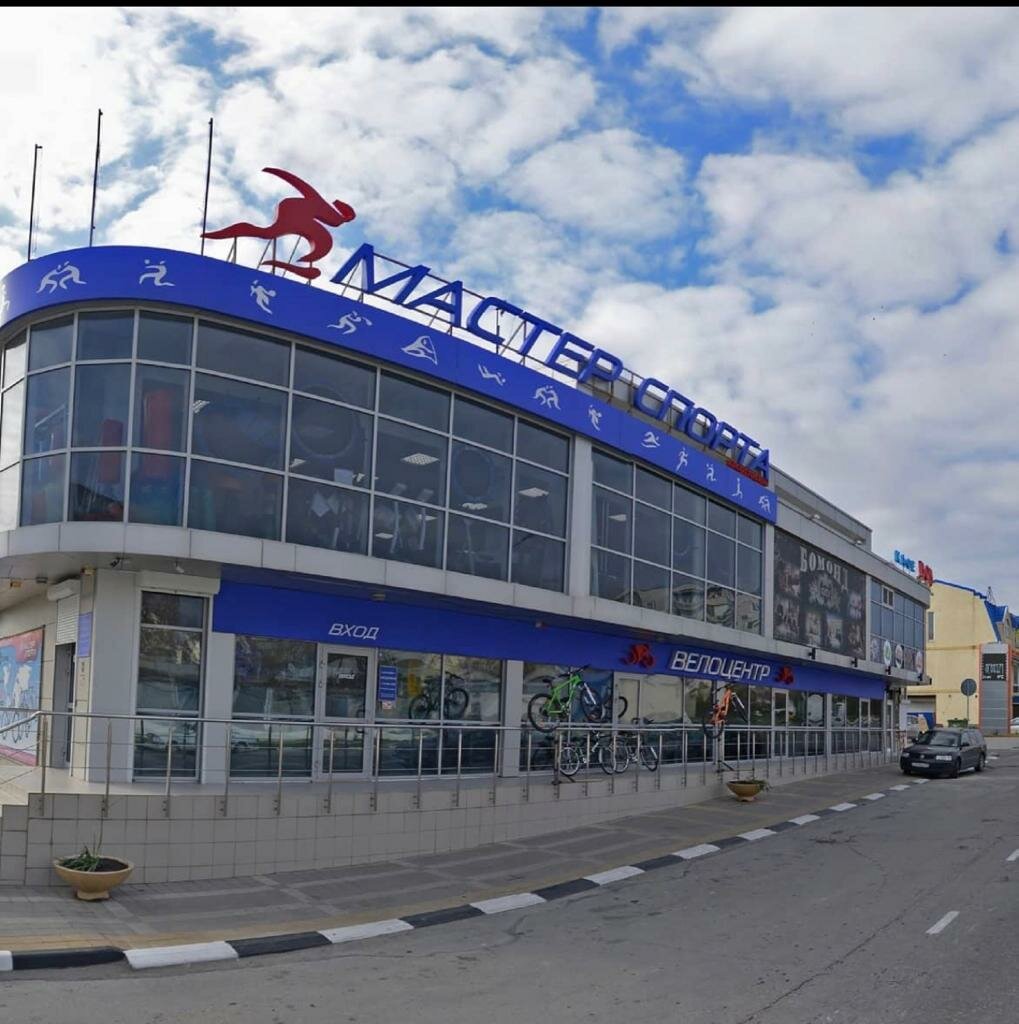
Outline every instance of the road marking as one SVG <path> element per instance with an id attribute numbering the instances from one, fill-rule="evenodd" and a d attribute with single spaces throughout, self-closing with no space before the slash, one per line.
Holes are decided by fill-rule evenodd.
<path id="1" fill-rule="evenodd" d="M 13 956 L 12 952 L 6 951 L 0 951 L 0 972 L 8 972 L 13 971 Z"/>
<path id="2" fill-rule="evenodd" d="M 885 794 L 880 792 L 876 792 L 864 796 L 863 799 L 870 801 L 875 801 L 884 798 Z"/>
<path id="3" fill-rule="evenodd" d="M 829 809 L 838 812 L 843 812 L 857 807 L 857 804 L 845 802 L 831 806 Z"/>
<path id="4" fill-rule="evenodd" d="M 764 828 L 760 828 L 740 834 L 740 838 L 752 842 L 777 834 L 770 829 Z"/>
<path id="5" fill-rule="evenodd" d="M 899 784 L 894 786 L 890 787 L 892 791 L 902 792 L 910 788 L 907 784 Z"/>
<path id="6" fill-rule="evenodd" d="M 812 814 L 805 814 L 788 820 L 795 825 L 801 826 L 819 820 L 819 816 Z"/>
<path id="7" fill-rule="evenodd" d="M 927 930 L 926 934 L 931 935 L 937 935 L 942 931 L 959 916 L 959 911 L 950 911 L 943 916 L 940 920 Z"/>
<path id="8" fill-rule="evenodd" d="M 396 933 L 408 930 L 412 930 L 413 926 L 400 919 L 385 920 L 350 926 L 321 930 L 321 934 L 332 943 L 341 943 L 361 939 Z"/>
<path id="9" fill-rule="evenodd" d="M 605 885 L 644 873 L 643 869 L 633 866 L 627 865 L 606 871 L 590 875 L 584 877 L 598 885 Z"/>
<path id="10" fill-rule="evenodd" d="M 472 906 L 486 914 L 493 914 L 540 904 L 546 902 L 543 898 L 533 893 L 527 892 L 474 902 Z"/>
<path id="11" fill-rule="evenodd" d="M 1014 862 L 1019 859 L 1019 849 L 1017 849 L 1006 858 L 1006 862 Z"/>
<path id="12" fill-rule="evenodd" d="M 674 852 L 673 855 L 685 860 L 692 860 L 706 855 L 712 853 L 718 852 L 720 848 L 712 844 L 700 844 L 695 846 Z"/>
<path id="13" fill-rule="evenodd" d="M 914 785 L 918 785 L 925 784 L 931 780 L 924 778 L 920 778 L 912 781 Z"/>
<path id="14" fill-rule="evenodd" d="M 988 759 L 991 760 L 995 760 L 999 759 L 999 755 L 988 755 Z"/>
<path id="15" fill-rule="evenodd" d="M 138 969 L 180 965 L 192 963 L 235 959 L 239 958 L 237 951 L 225 941 L 134 949 L 124 951 L 125 956 L 133 968 Z"/>

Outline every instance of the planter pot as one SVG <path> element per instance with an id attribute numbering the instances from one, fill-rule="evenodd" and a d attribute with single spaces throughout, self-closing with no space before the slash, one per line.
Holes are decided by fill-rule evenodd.
<path id="1" fill-rule="evenodd" d="M 101 870 L 87 872 L 67 868 L 58 860 L 53 860 L 53 867 L 60 878 L 70 884 L 76 891 L 77 898 L 88 901 L 109 899 L 109 891 L 127 879 L 133 870 L 133 863 L 117 858 L 102 858 Z"/>
<path id="2" fill-rule="evenodd" d="M 726 783 L 727 786 L 737 799 L 742 802 L 749 802 L 754 801 L 757 795 L 764 789 L 765 783 L 759 780 L 733 780 Z"/>

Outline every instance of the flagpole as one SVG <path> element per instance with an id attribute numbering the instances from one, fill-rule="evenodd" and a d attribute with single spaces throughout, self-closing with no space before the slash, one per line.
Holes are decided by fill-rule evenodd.
<path id="1" fill-rule="evenodd" d="M 89 247 L 93 245 L 93 241 L 95 226 L 95 215 L 97 188 L 98 175 L 100 155 L 101 123 L 103 114 L 101 108 L 98 111 L 97 124 L 96 145 L 94 169 L 90 224 L 89 243 Z"/>
<path id="2" fill-rule="evenodd" d="M 207 155 L 207 164 L 203 210 L 201 247 L 200 254 L 204 256 L 205 240 L 205 236 L 207 225 L 207 216 L 210 184 L 211 172 L 211 163 L 213 140 L 213 117 L 209 118 L 209 133 Z"/>
<path id="3" fill-rule="evenodd" d="M 33 158 L 33 166 L 31 187 L 30 214 L 28 232 L 27 261 L 30 261 L 32 257 L 32 248 L 35 200 L 36 188 L 38 152 L 42 149 L 41 145 L 35 143 Z"/>

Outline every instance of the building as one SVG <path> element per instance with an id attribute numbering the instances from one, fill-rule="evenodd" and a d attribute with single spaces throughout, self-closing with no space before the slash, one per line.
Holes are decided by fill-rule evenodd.
<path id="1" fill-rule="evenodd" d="M 1019 660 L 1016 656 L 1019 619 L 1004 605 L 995 604 L 990 595 L 962 585 L 939 580 L 934 582 L 927 620 L 927 669 L 933 683 L 928 687 L 909 688 L 907 714 L 925 716 L 931 724 L 938 722 L 945 725 L 967 720 L 987 733 L 1008 734 L 1012 719 L 1019 717 Z M 968 678 L 976 684 L 975 692 L 968 700 L 961 690 L 962 682 Z"/>
<path id="2" fill-rule="evenodd" d="M 209 257 L 151 248 L 98 247 L 53 254 L 19 267 L 3 281 L 0 453 L 0 646 L 6 758 L 29 768 L 44 758 L 51 784 L 160 787 L 164 778 L 232 788 L 268 780 L 297 785 L 422 776 L 425 786 L 470 773 L 510 779 L 533 766 L 550 739 L 525 725 L 527 701 L 564 667 L 578 666 L 606 704 L 671 730 L 661 742 L 665 765 L 739 757 L 819 756 L 890 748 L 899 691 L 924 675 L 924 621 L 929 591 L 872 553 L 869 528 L 769 464 L 767 449 L 661 382 L 635 377 L 613 355 L 501 300 L 479 296 L 465 328 L 460 308 L 471 295 L 414 267 L 379 281 L 376 255 L 363 245 L 329 290 Z M 715 746 L 700 727 L 724 683 L 734 686 L 748 711 Z M 46 738 L 24 712 L 37 706 L 56 713 Z M 884 593 L 892 594 L 893 632 L 879 622 Z"/>

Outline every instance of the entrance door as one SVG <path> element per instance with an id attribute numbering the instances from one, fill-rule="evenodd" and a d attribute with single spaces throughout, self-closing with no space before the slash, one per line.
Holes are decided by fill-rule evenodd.
<path id="1" fill-rule="evenodd" d="M 367 742 L 365 725 L 374 718 L 369 713 L 373 706 L 376 652 L 359 648 L 322 646 L 319 653 L 316 710 L 316 719 L 324 724 L 316 729 L 316 776 L 322 778 L 343 774 L 364 774 L 370 766 L 371 744 Z"/>
<path id="2" fill-rule="evenodd" d="M 56 713 L 51 720 L 49 763 L 51 767 L 65 768 L 70 764 L 71 758 L 72 729 L 70 716 L 61 712 L 74 712 L 75 643 L 68 643 L 55 646 L 53 708 Z"/>

